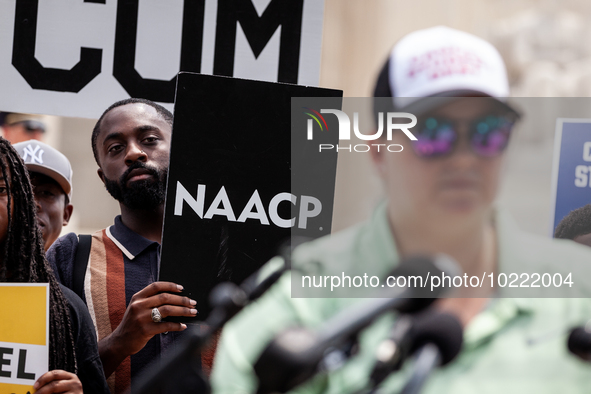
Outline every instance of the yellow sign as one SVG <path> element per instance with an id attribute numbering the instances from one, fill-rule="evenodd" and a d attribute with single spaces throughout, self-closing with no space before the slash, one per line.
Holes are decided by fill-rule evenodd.
<path id="1" fill-rule="evenodd" d="M 48 319 L 49 315 L 49 284 L 9 283 L 0 283 L 0 393 L 21 394 L 34 393 L 33 384 L 44 373 L 48 371 L 49 331 Z"/>

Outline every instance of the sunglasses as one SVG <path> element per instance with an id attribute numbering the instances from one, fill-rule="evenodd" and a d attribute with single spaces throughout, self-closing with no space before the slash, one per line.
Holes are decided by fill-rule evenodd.
<path id="1" fill-rule="evenodd" d="M 417 126 L 413 128 L 413 133 L 418 140 L 412 142 L 413 148 L 417 155 L 424 158 L 435 158 L 448 156 L 455 150 L 460 140 L 460 134 L 458 130 L 459 121 L 437 116 L 426 116 L 419 119 Z M 515 113 L 500 115 L 487 115 L 467 122 L 469 126 L 467 136 L 471 150 L 480 157 L 494 157 L 500 155 L 506 148 L 513 128 L 519 116 Z"/>

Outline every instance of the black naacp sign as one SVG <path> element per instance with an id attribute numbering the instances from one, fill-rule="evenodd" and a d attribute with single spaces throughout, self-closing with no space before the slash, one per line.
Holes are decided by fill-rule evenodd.
<path id="1" fill-rule="evenodd" d="M 216 284 L 228 280 L 238 284 L 278 253 L 280 245 L 292 235 L 315 237 L 330 234 L 336 170 L 336 152 L 318 152 L 318 142 L 337 144 L 338 133 L 321 133 L 312 141 L 307 140 L 307 113 L 321 110 L 320 106 L 340 109 L 342 92 L 334 90 L 187 73 L 180 73 L 178 77 L 162 246 L 160 279 L 184 285 L 184 293 L 197 301 L 199 313 L 196 320 L 204 320 L 209 313 L 208 294 Z M 309 105 L 292 117 L 291 97 L 310 97 Z"/>

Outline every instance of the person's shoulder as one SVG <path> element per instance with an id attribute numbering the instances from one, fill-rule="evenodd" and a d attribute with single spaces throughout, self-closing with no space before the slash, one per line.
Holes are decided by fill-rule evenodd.
<path id="1" fill-rule="evenodd" d="M 71 232 L 60 237 L 51 245 L 47 252 L 48 259 L 50 255 L 55 256 L 59 255 L 68 254 L 73 250 L 75 250 L 78 244 L 78 237 L 76 233 Z"/>
<path id="2" fill-rule="evenodd" d="M 68 233 L 55 241 L 48 250 L 46 254 L 46 258 L 59 282 L 67 287 L 71 287 L 74 261 L 79 239 L 75 233 Z"/>
<path id="3" fill-rule="evenodd" d="M 60 283 L 60 288 L 65 297 L 69 304 L 70 309 L 76 314 L 74 315 L 79 315 L 81 311 L 87 311 L 87 308 L 82 299 L 73 291 L 67 287 Z"/>

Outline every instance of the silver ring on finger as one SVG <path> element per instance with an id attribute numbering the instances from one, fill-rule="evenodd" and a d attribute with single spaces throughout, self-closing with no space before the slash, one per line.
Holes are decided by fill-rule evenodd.
<path id="1" fill-rule="evenodd" d="M 151 312 L 151 317 L 153 322 L 158 323 L 160 323 L 162 320 L 162 316 L 157 307 L 154 307 Z"/>

